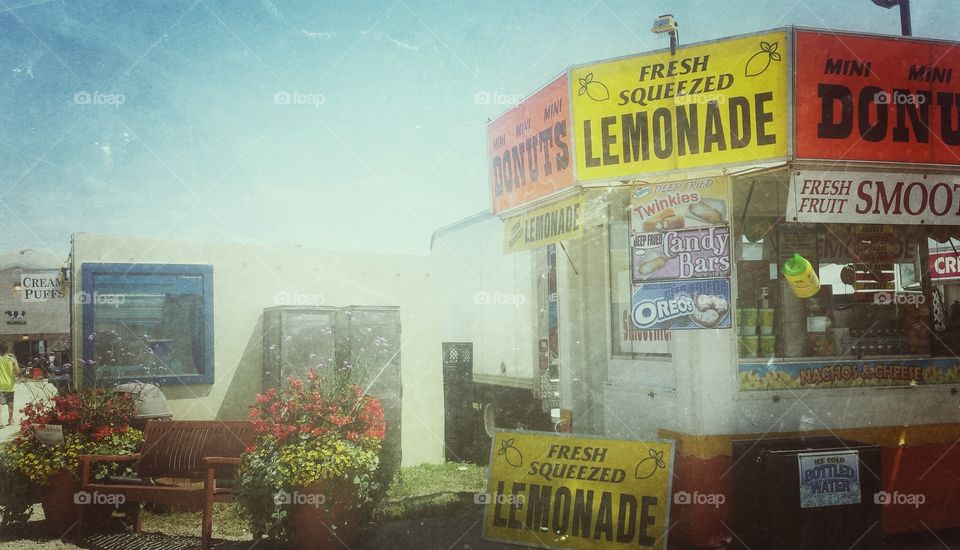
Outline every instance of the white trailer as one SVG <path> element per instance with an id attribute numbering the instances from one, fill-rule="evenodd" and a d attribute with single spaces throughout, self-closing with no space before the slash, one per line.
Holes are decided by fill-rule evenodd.
<path id="1" fill-rule="evenodd" d="M 432 237 L 431 252 L 437 261 L 441 336 L 444 352 L 448 453 L 450 459 L 470 458 L 482 460 L 489 449 L 489 437 L 493 427 L 524 427 L 532 429 L 553 429 L 559 418 L 559 351 L 557 347 L 557 307 L 555 250 L 532 250 L 503 254 L 504 224 L 498 216 L 485 212 L 437 230 Z M 551 325 L 554 343 L 551 347 Z"/>

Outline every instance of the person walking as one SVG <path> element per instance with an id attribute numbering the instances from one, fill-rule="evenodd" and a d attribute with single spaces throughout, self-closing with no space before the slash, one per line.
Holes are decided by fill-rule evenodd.
<path id="1" fill-rule="evenodd" d="M 20 376 L 19 366 L 15 356 L 10 351 L 10 345 L 6 342 L 0 342 L 0 405 L 6 404 L 8 409 L 8 426 L 13 425 L 14 403 L 14 396 L 15 390 L 14 385 L 15 379 Z"/>

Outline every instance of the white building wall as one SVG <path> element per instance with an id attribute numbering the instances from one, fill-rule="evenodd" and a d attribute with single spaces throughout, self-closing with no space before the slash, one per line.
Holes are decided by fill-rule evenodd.
<path id="1" fill-rule="evenodd" d="M 403 388 L 402 440 L 404 465 L 443 462 L 443 405 L 441 355 L 433 262 L 426 256 L 336 252 L 201 242 L 175 241 L 140 237 L 75 234 L 73 248 L 75 293 L 80 291 L 80 269 L 83 263 L 147 263 L 212 265 L 214 286 L 215 384 L 172 386 L 162 388 L 177 419 L 226 419 L 245 418 L 247 409 L 262 388 L 262 313 L 265 308 L 287 303 L 297 295 L 319 295 L 325 306 L 399 306 L 402 326 L 401 352 Z M 81 350 L 81 315 L 74 316 L 74 349 Z"/>

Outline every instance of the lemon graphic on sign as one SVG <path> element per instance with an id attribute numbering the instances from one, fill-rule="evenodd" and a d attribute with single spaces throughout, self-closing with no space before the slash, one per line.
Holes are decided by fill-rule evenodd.
<path id="1" fill-rule="evenodd" d="M 782 58 L 781 54 L 776 51 L 778 47 L 778 42 L 769 43 L 761 40 L 760 45 L 761 51 L 755 53 L 750 57 L 745 66 L 745 76 L 750 77 L 757 76 L 765 72 L 770 65 L 772 61 L 780 61 Z"/>
<path id="2" fill-rule="evenodd" d="M 502 441 L 501 449 L 498 449 L 498 456 L 504 456 L 505 460 L 509 465 L 520 468 L 523 464 L 523 458 L 521 453 L 518 448 L 514 447 L 514 439 L 511 439 Z"/>
<path id="3" fill-rule="evenodd" d="M 666 468 L 666 464 L 663 458 L 664 454 L 662 450 L 658 451 L 653 449 L 649 449 L 648 454 L 649 456 L 640 461 L 636 467 L 635 472 L 635 478 L 639 480 L 647 479 L 651 477 L 661 468 Z"/>
<path id="4" fill-rule="evenodd" d="M 606 101 L 610 96 L 609 91 L 606 85 L 598 81 L 593 80 L 594 77 L 592 72 L 584 76 L 579 78 L 579 82 L 580 86 L 578 95 L 582 95 L 586 94 L 589 98 L 595 101 Z"/>

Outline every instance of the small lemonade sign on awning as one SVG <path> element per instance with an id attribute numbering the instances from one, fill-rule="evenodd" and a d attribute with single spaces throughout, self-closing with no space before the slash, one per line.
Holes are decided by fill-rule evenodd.
<path id="1" fill-rule="evenodd" d="M 494 437 L 484 523 L 484 539 L 559 549 L 634 548 L 666 549 L 674 450 L 673 442 L 574 437 L 553 433 L 498 431 Z"/>
<path id="2" fill-rule="evenodd" d="M 583 219 L 585 207 L 585 200 L 582 193 L 573 197 L 553 203 L 512 218 L 505 219 L 504 254 L 530 249 L 538 248 L 564 240 L 580 238 L 584 232 Z"/>

